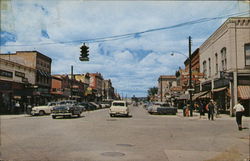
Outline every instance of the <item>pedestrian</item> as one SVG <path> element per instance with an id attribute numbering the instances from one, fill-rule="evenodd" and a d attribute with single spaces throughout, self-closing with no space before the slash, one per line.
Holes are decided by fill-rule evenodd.
<path id="1" fill-rule="evenodd" d="M 238 130 L 240 130 L 241 132 L 242 128 L 242 116 L 245 109 L 244 108 L 241 104 L 241 101 L 240 101 L 234 106 L 233 110 L 234 109 L 236 113 L 236 121 L 238 126 Z"/>
<path id="2" fill-rule="evenodd" d="M 15 104 L 15 113 L 18 114 L 19 114 L 20 110 L 20 104 L 18 100 Z"/>
<path id="3" fill-rule="evenodd" d="M 214 109 L 215 117 L 218 118 L 218 112 L 219 114 L 218 110 L 218 106 L 216 102 L 214 100 Z"/>
<path id="4" fill-rule="evenodd" d="M 204 110 L 203 106 L 201 102 L 200 101 L 197 105 L 199 110 L 200 115 L 200 119 L 203 114 L 204 116 Z"/>
<path id="5" fill-rule="evenodd" d="M 208 104 L 208 117 L 209 121 L 211 117 L 211 120 L 214 120 L 214 106 L 215 108 L 212 98 Z"/>
<path id="6" fill-rule="evenodd" d="M 189 111 L 190 105 L 187 105 L 185 109 L 185 116 L 188 117 L 189 117 Z"/>
<path id="7" fill-rule="evenodd" d="M 183 110 L 183 115 L 185 118 L 186 114 L 186 110 L 187 106 L 183 104 L 182 106 Z"/>

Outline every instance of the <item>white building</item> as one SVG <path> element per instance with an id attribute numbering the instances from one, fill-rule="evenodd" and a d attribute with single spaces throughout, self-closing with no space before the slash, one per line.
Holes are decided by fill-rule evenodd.
<path id="1" fill-rule="evenodd" d="M 205 75 L 205 79 L 201 83 L 201 91 L 211 91 L 213 99 L 219 104 L 220 108 L 230 112 L 231 115 L 233 115 L 232 107 L 237 103 L 239 99 L 243 100 L 246 111 L 248 115 L 250 114 L 249 110 L 250 102 L 250 17 L 234 17 L 227 19 L 200 47 L 200 72 L 203 72 Z"/>

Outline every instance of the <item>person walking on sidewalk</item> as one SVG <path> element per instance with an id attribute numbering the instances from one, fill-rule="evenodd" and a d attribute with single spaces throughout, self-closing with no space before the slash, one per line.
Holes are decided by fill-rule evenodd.
<path id="1" fill-rule="evenodd" d="M 234 109 L 236 112 L 236 120 L 238 127 L 238 128 L 241 132 L 242 128 L 242 116 L 245 109 L 244 108 L 241 104 L 240 101 L 234 106 L 233 110 Z"/>
<path id="2" fill-rule="evenodd" d="M 208 105 L 208 117 L 209 121 L 211 117 L 211 120 L 214 120 L 214 109 L 215 107 L 212 99 L 211 99 Z"/>

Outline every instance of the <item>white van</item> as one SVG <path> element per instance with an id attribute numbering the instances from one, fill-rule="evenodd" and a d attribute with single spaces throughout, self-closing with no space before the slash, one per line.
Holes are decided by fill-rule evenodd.
<path id="1" fill-rule="evenodd" d="M 129 108 L 127 107 L 127 103 L 124 101 L 113 101 L 111 106 L 110 109 L 109 113 L 111 117 L 118 115 L 130 116 L 129 115 Z"/>

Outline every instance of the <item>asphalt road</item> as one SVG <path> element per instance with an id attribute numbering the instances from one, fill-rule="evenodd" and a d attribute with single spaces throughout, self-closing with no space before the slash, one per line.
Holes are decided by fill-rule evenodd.
<path id="1" fill-rule="evenodd" d="M 132 117 L 117 117 L 109 118 L 108 109 L 104 109 L 90 112 L 83 113 L 81 118 L 61 119 L 52 119 L 51 116 L 34 117 L 28 116 L 1 116 L 1 151 L 0 160 L 31 161 L 121 161 L 219 161 L 245 161 L 249 156 L 249 128 L 239 132 L 236 127 L 235 118 L 226 117 L 226 116 L 219 118 L 214 121 L 209 121 L 204 117 L 200 119 L 196 114 L 192 118 L 182 117 L 181 110 L 176 116 L 166 115 L 149 115 L 142 107 L 130 107 Z M 247 120 L 243 118 L 243 123 L 245 127 L 249 126 Z"/>

